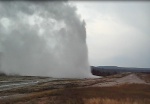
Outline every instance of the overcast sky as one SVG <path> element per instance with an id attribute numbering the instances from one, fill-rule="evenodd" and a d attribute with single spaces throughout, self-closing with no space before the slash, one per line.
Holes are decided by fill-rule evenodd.
<path id="1" fill-rule="evenodd" d="M 150 2 L 143 2 L 141 1 L 137 2 L 125 1 L 127 2 L 113 1 L 114 2 L 106 1 L 108 2 L 100 1 L 93 1 L 95 2 L 85 1 L 80 2 L 78 1 L 72 3 L 77 6 L 77 10 L 78 14 L 80 14 L 82 19 L 86 20 L 87 40 L 88 49 L 89 55 L 89 59 L 90 65 L 112 65 L 130 67 L 150 67 Z"/>

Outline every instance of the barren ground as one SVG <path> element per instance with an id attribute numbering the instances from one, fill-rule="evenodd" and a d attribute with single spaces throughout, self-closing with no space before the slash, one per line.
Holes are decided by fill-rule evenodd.
<path id="1" fill-rule="evenodd" d="M 125 74 L 120 74 L 101 78 L 97 78 L 77 79 L 57 79 L 46 77 L 32 77 L 10 76 L 0 76 L 0 104 L 17 104 L 15 103 L 22 104 L 54 104 L 150 104 L 150 75 L 148 74 L 123 73 Z"/>

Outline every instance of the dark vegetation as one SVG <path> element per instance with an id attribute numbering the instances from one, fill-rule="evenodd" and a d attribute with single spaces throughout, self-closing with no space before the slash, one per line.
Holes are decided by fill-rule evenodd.
<path id="1" fill-rule="evenodd" d="M 6 76 L 6 74 L 0 71 L 0 76 Z"/>
<path id="2" fill-rule="evenodd" d="M 143 73 L 150 74 L 150 68 L 132 68 L 124 67 L 110 66 L 100 66 L 94 67 L 96 66 L 91 66 L 91 72 L 93 75 L 100 76 L 107 76 L 117 74 L 128 72 L 137 73 Z"/>

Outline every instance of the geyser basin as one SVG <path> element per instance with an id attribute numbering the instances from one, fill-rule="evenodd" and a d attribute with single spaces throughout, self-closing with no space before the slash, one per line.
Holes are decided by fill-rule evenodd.
<path id="1" fill-rule="evenodd" d="M 71 77 L 78 78 L 87 77 L 92 74 L 90 74 L 90 68 L 88 63 L 88 59 L 86 41 L 86 34 L 85 25 L 84 21 L 80 20 L 79 16 L 76 13 L 76 8 L 72 6 L 66 2 L 55 2 L 49 1 L 40 2 L 42 1 L 37 2 L 29 1 L 9 1 L 5 2 L 1 1 L 0 4 L 0 38 L 1 66 L 0 70 L 8 74 L 12 74 L 41 76 L 62 77 Z"/>

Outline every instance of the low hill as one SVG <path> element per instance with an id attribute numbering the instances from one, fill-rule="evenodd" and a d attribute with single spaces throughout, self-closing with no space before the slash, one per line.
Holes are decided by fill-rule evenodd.
<path id="1" fill-rule="evenodd" d="M 150 74 L 150 68 L 139 68 L 129 67 L 125 67 L 111 66 L 91 66 L 91 72 L 93 75 L 100 76 L 105 76 L 117 74 L 126 72 L 139 73 L 146 73 Z"/>

